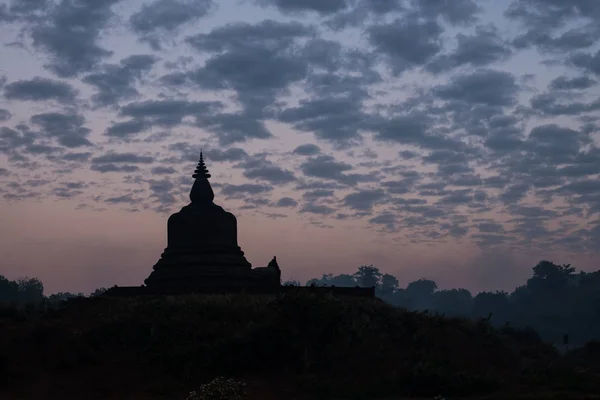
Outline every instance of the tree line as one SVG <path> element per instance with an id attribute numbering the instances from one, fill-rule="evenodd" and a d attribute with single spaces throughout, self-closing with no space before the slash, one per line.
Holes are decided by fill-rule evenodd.
<path id="1" fill-rule="evenodd" d="M 448 317 L 457 317 L 480 318 L 488 320 L 495 326 L 508 326 L 533 329 L 545 340 L 556 344 L 578 346 L 593 340 L 600 340 L 600 271 L 588 273 L 582 271 L 578 272 L 569 264 L 558 265 L 550 261 L 541 261 L 532 268 L 532 276 L 523 284 L 510 293 L 503 291 L 484 291 L 474 295 L 468 290 L 462 288 L 439 290 L 434 280 L 422 279 L 408 283 L 405 287 L 401 287 L 397 278 L 389 274 L 384 274 L 372 265 L 363 265 L 353 274 L 325 274 L 320 278 L 310 279 L 305 285 L 332 286 L 352 286 L 375 287 L 377 296 L 388 303 L 411 310 L 442 314 Z M 296 281 L 287 281 L 286 285 L 301 285 Z"/>
<path id="2" fill-rule="evenodd" d="M 372 265 L 361 265 L 354 274 L 327 275 L 309 280 L 305 285 L 361 287 L 375 287 L 377 296 L 386 302 L 409 310 L 441 314 L 450 317 L 484 318 L 496 326 L 510 326 L 520 328 L 532 328 L 544 340 L 559 344 L 581 345 L 592 340 L 600 340 L 600 271 L 588 273 L 578 272 L 569 264 L 559 265 L 549 261 L 542 261 L 533 267 L 531 278 L 510 293 L 503 291 L 473 293 L 463 288 L 439 290 L 435 281 L 421 278 L 402 287 L 395 276 L 383 273 Z M 0 304 L 20 305 L 45 303 L 56 304 L 74 297 L 86 296 L 82 293 L 59 292 L 45 297 L 43 283 L 37 278 L 22 278 L 12 281 L 0 275 Z M 101 295 L 106 289 L 98 288 L 90 296 Z M 286 281 L 286 285 L 302 285 L 297 281 Z"/>
<path id="3" fill-rule="evenodd" d="M 84 293 L 59 292 L 48 296 L 44 295 L 44 284 L 37 278 L 22 277 L 15 280 L 10 280 L 0 274 L 0 305 L 4 305 L 19 306 L 44 303 L 57 304 L 68 299 L 78 297 L 85 297 Z M 90 293 L 90 296 L 96 296 L 101 294 L 107 289 L 103 288 L 99 288 Z"/>

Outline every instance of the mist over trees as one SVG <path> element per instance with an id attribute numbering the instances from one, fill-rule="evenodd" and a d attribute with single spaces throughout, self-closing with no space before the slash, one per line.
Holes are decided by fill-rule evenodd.
<path id="1" fill-rule="evenodd" d="M 448 317 L 486 318 L 495 326 L 510 326 L 522 328 L 531 328 L 537 332 L 543 340 L 562 345 L 565 338 L 573 346 L 600 339 L 600 271 L 590 273 L 578 272 L 569 264 L 559 265 L 549 261 L 540 261 L 532 270 L 532 275 L 523 285 L 519 286 L 511 293 L 503 291 L 472 293 L 466 289 L 459 288 L 455 289 L 439 290 L 434 280 L 422 279 L 409 283 L 402 288 L 397 278 L 391 275 L 382 273 L 372 265 L 358 267 L 357 273 L 340 275 L 324 274 L 321 278 L 310 279 L 305 285 L 330 286 L 375 286 L 377 296 L 391 304 L 413 310 L 442 314 Z M 300 284 L 291 281 L 283 284 Z"/>

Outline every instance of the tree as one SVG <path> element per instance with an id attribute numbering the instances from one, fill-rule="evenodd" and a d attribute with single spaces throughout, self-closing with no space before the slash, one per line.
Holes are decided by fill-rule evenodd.
<path id="1" fill-rule="evenodd" d="M 408 307 L 414 309 L 429 309 L 433 304 L 433 292 L 437 289 L 437 285 L 435 281 L 426 279 L 420 279 L 410 283 L 405 290 L 404 294 Z"/>
<path id="2" fill-rule="evenodd" d="M 357 285 L 357 281 L 353 275 L 345 274 L 339 274 L 341 275 L 334 276 L 330 279 L 329 284 L 333 286 L 348 287 L 354 287 Z"/>
<path id="3" fill-rule="evenodd" d="M 433 292 L 433 307 L 437 312 L 445 314 L 448 316 L 465 316 L 470 314 L 473 300 L 471 293 L 465 289 L 452 289 L 448 290 L 444 290 Z"/>
<path id="4" fill-rule="evenodd" d="M 533 267 L 533 277 L 528 280 L 527 285 L 531 290 L 539 294 L 548 294 L 555 295 L 557 291 L 561 291 L 567 288 L 570 283 L 574 278 L 575 268 L 568 264 L 558 265 L 548 261 L 540 261 L 537 265 Z"/>
<path id="5" fill-rule="evenodd" d="M 17 282 L 8 279 L 0 275 L 0 303 L 17 303 L 19 300 L 19 287 Z"/>
<path id="6" fill-rule="evenodd" d="M 380 286 L 382 275 L 378 268 L 377 268 L 372 265 L 363 265 L 358 268 L 358 271 L 353 275 L 359 286 L 366 287 L 376 287 Z"/>
<path id="7" fill-rule="evenodd" d="M 107 291 L 107 289 L 102 287 L 103 288 L 98 288 L 94 290 L 94 291 L 90 293 L 90 297 L 94 297 L 99 296 L 103 294 Z"/>
<path id="8" fill-rule="evenodd" d="M 382 276 L 381 283 L 381 295 L 388 295 L 392 294 L 397 291 L 399 287 L 399 283 L 398 279 L 394 276 L 389 274 L 385 274 Z"/>
<path id="9" fill-rule="evenodd" d="M 83 297 L 83 293 L 76 294 L 68 292 L 59 292 L 49 295 L 47 298 L 48 302 L 52 304 L 58 304 L 68 300 L 72 298 L 81 297 L 79 296 Z"/>
<path id="10" fill-rule="evenodd" d="M 537 277 L 541 279 L 548 280 L 555 278 L 556 279 L 560 278 L 563 279 L 570 278 L 574 273 L 576 269 L 569 264 L 564 264 L 561 266 L 549 261 L 540 261 L 534 268 L 533 266 L 534 277 Z"/>
<path id="11" fill-rule="evenodd" d="M 38 278 L 32 278 L 25 277 L 17 279 L 17 282 L 19 294 L 19 303 L 38 303 L 44 300 L 44 296 L 43 291 L 44 289 L 43 284 Z"/>
<path id="12" fill-rule="evenodd" d="M 353 287 L 357 285 L 357 283 L 353 275 L 343 274 L 334 276 L 331 274 L 324 274 L 320 279 L 316 278 L 312 279 L 307 282 L 306 286 L 311 286 L 313 283 L 317 286 L 332 286 L 349 287 Z"/>
<path id="13" fill-rule="evenodd" d="M 422 278 L 412 282 L 407 286 L 406 290 L 408 295 L 422 296 L 427 295 L 431 295 L 437 289 L 437 285 L 435 281 Z"/>
<path id="14" fill-rule="evenodd" d="M 473 316 L 479 318 L 487 317 L 491 312 L 492 316 L 491 322 L 495 324 L 502 324 L 509 321 L 512 311 L 512 307 L 507 293 L 503 291 L 497 291 L 495 292 L 481 292 L 473 298 L 472 313 Z"/>
<path id="15" fill-rule="evenodd" d="M 314 278 L 307 281 L 306 286 L 327 286 L 329 285 L 332 278 L 332 274 L 323 274 L 321 278 Z"/>

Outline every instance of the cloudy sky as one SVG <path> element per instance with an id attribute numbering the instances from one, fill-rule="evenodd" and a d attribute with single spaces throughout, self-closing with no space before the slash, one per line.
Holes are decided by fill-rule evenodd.
<path id="1" fill-rule="evenodd" d="M 218 203 L 238 216 L 240 245 L 253 266 L 264 266 L 276 254 L 285 279 L 305 280 L 326 273 L 352 273 L 360 264 L 372 264 L 406 282 L 422 277 L 434 278 L 441 287 L 466 287 L 472 290 L 511 289 L 524 281 L 540 258 L 572 264 L 582 271 L 599 268 L 600 243 L 600 0 L 51 0 L 0 0 L 0 273 L 8 277 L 38 276 L 49 291 L 89 291 L 100 286 L 141 284 L 166 245 L 166 217 L 186 205 L 199 150 L 203 148 Z"/>

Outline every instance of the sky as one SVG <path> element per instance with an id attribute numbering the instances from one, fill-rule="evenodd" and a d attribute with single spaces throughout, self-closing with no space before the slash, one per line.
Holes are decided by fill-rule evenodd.
<path id="1" fill-rule="evenodd" d="M 215 192 L 215 202 L 238 216 L 238 242 L 252 266 L 264 266 L 276 255 L 284 279 L 306 280 L 327 273 L 353 273 L 359 265 L 372 265 L 399 278 L 401 286 L 422 277 L 436 280 L 440 288 L 464 287 L 472 291 L 513 289 L 527 280 L 535 263 L 546 259 L 588 271 L 599 269 L 600 231 L 600 0 L 87 0 L 0 0 L 0 274 L 11 279 L 32 275 L 43 280 L 46 292 L 91 292 L 94 288 L 142 284 L 166 245 L 166 218 L 188 204 L 194 168 L 202 148 Z"/>

